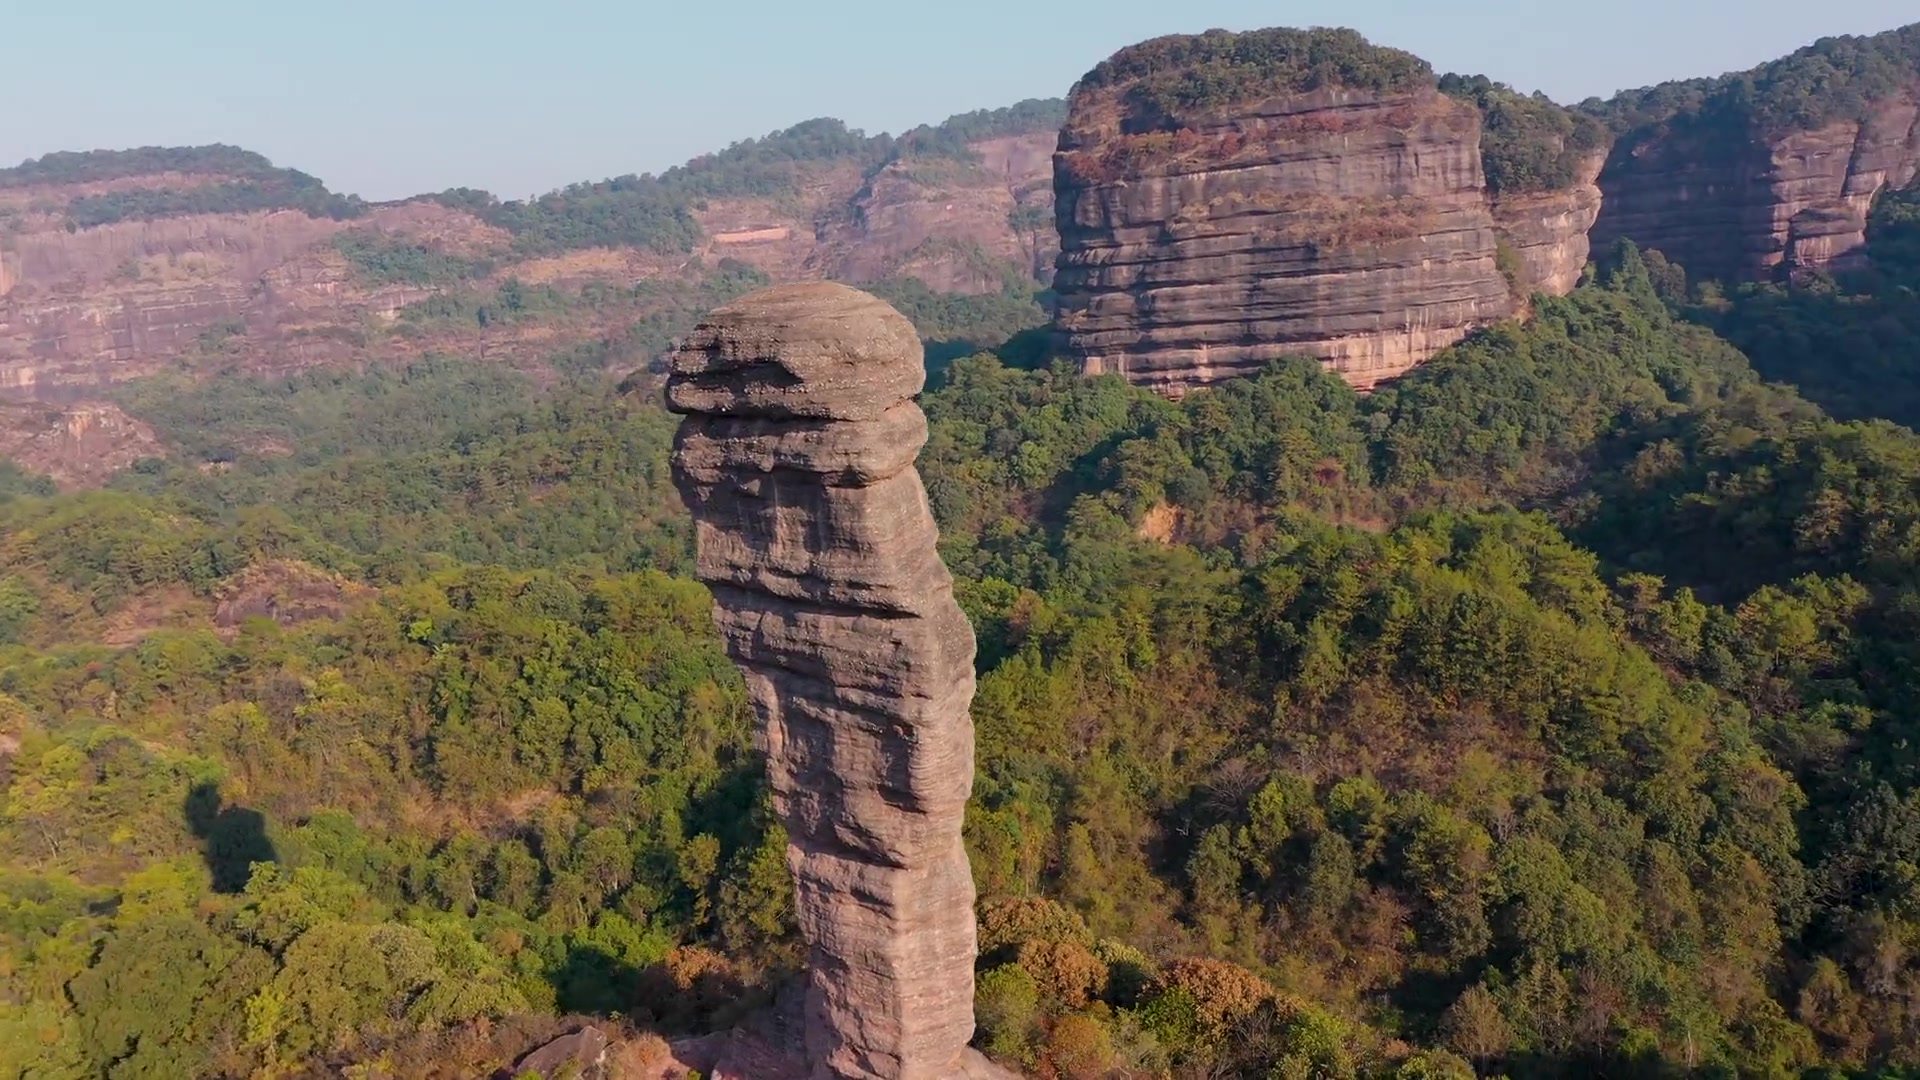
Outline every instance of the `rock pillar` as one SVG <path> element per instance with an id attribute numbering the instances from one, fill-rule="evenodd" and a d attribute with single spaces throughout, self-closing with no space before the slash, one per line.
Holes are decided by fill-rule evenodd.
<path id="1" fill-rule="evenodd" d="M 936 529 L 914 461 L 927 436 L 926 419 L 912 399 L 925 382 L 921 347 L 911 323 L 874 296 L 828 282 L 765 289 L 712 312 L 674 357 L 667 390 L 669 408 L 685 415 L 673 449 L 673 476 L 696 522 L 697 575 L 715 594 L 715 616 L 727 650 L 745 674 L 777 811 L 787 828 L 799 923 L 809 948 L 805 1049 L 813 1077 L 865 1080 L 951 1080 L 976 1068 L 965 1046 L 973 1031 L 974 893 L 961 835 L 973 774 L 973 636 L 935 547 Z"/>

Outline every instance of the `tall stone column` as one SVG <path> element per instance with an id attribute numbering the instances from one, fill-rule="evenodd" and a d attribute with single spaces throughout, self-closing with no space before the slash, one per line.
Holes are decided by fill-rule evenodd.
<path id="1" fill-rule="evenodd" d="M 729 653 L 745 674 L 777 811 L 787 828 L 800 927 L 809 946 L 806 1052 L 813 1077 L 870 1080 L 945 1080 L 977 1073 L 980 1062 L 965 1049 L 973 1030 L 974 892 L 961 834 L 973 773 L 972 697 L 975 641 L 935 547 L 936 529 L 914 461 L 927 436 L 926 418 L 912 399 L 925 382 L 921 348 L 912 324 L 876 297 L 833 283 L 806 283 L 766 289 L 712 312 L 674 357 L 667 390 L 669 408 L 684 415 L 673 454 L 673 476 L 696 522 L 697 575 L 715 594 L 715 617 Z"/>

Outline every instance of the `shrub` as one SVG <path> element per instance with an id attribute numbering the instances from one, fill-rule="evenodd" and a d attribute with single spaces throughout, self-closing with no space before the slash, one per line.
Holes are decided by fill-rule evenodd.
<path id="1" fill-rule="evenodd" d="M 1045 1057 L 1056 1074 L 1069 1080 L 1096 1080 L 1107 1075 L 1115 1067 L 1117 1056 L 1111 1033 L 1106 1026 L 1090 1016 L 1073 1013 L 1058 1020 L 1049 1035 Z"/>
<path id="2" fill-rule="evenodd" d="M 988 970 L 977 979 L 975 990 L 975 1014 L 979 1040 L 984 1050 L 996 1058 L 1012 1062 L 1026 1063 L 1032 1059 L 1034 1035 L 1038 1028 L 1041 1015 L 1039 986 L 1030 973 L 1018 965 L 1007 964 Z"/>
<path id="3" fill-rule="evenodd" d="M 1204 958 L 1190 958 L 1176 961 L 1167 967 L 1148 990 L 1149 999 L 1172 994 L 1183 995 L 1192 1002 L 1193 1017 L 1202 1030 L 1217 1035 L 1234 1025 L 1250 1018 L 1264 1005 L 1274 1000 L 1277 994 L 1273 987 L 1258 975 L 1230 962 Z"/>
<path id="4" fill-rule="evenodd" d="M 1043 994 L 1069 1009 L 1083 1008 L 1105 993 L 1109 975 L 1108 966 L 1084 946 L 1076 942 L 1029 940 L 1019 948 L 1017 964 L 1032 975 Z"/>
<path id="5" fill-rule="evenodd" d="M 979 951 L 982 956 L 990 956 L 1002 950 L 1015 950 L 1028 941 L 1070 942 L 1089 948 L 1094 940 L 1084 920 L 1075 912 L 1054 901 L 1037 897 L 1014 897 L 990 901 L 983 906 L 979 915 Z"/>

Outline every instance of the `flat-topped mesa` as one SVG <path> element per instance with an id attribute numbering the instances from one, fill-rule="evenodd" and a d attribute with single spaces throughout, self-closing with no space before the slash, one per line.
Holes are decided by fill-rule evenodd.
<path id="1" fill-rule="evenodd" d="M 975 641 L 935 547 L 937 530 L 913 462 L 928 433 L 914 397 L 925 381 L 921 346 L 910 322 L 873 296 L 828 282 L 766 289 L 712 312 L 674 357 L 667 389 L 668 407 L 685 415 L 673 451 L 674 478 L 696 522 L 697 576 L 712 589 L 724 645 L 745 674 L 778 813 L 787 828 L 800 925 L 810 950 L 805 1050 L 813 1077 L 868 1080 L 942 1080 L 983 1073 L 967 1044 L 973 1032 L 974 892 L 961 831 L 973 774 L 972 694 Z"/>
<path id="2" fill-rule="evenodd" d="M 1249 373 L 1284 355 L 1313 355 L 1360 388 L 1398 375 L 1480 326 L 1507 318 L 1517 304 L 1495 256 L 1498 242 L 1481 163 L 1479 110 L 1438 91 L 1430 66 L 1408 53 L 1373 46 L 1351 30 L 1270 30 L 1157 39 L 1119 52 L 1076 85 L 1056 158 L 1056 204 L 1063 249 L 1058 265 L 1059 345 L 1088 372 L 1119 371 L 1135 382 L 1173 391 Z"/>

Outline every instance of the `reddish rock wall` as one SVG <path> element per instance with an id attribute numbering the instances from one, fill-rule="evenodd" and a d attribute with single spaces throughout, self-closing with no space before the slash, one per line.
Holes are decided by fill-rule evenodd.
<path id="1" fill-rule="evenodd" d="M 69 232 L 61 208 L 74 197 L 147 187 L 193 187 L 224 178 L 161 174 L 95 183 L 0 190 L 0 393 L 73 401 L 103 385 L 187 366 L 274 374 L 424 350 L 490 357 L 527 351 L 533 361 L 574 341 L 615 333 L 647 313 L 612 309 L 521 344 L 471 326 L 461 340 L 367 342 L 403 307 L 440 290 L 417 286 L 370 285 L 358 278 L 330 241 L 346 229 L 376 229 L 453 254 L 494 259 L 496 276 L 575 287 L 591 281 L 628 285 L 644 277 L 701 276 L 727 258 L 757 267 L 779 281 L 832 277 L 865 283 L 896 275 L 919 276 L 937 291 L 992 292 L 1002 289 L 1007 268 L 1026 268 L 1048 277 L 1056 251 L 1051 225 L 1051 132 L 976 142 L 973 160 L 919 159 L 890 164 L 869 180 L 855 162 L 813 165 L 795 197 L 714 199 L 695 208 L 705 237 L 697 252 L 671 257 L 633 249 L 582 251 L 532 259 L 514 259 L 510 236 L 468 214 L 425 200 L 376 208 L 363 218 L 342 222 L 293 211 L 198 215 L 127 221 Z M 205 335 L 243 328 L 216 357 L 201 356 Z"/>
<path id="2" fill-rule="evenodd" d="M 1594 243 L 1607 246 L 1622 238 L 1659 250 L 1698 276 L 1738 281 L 1772 279 L 1798 271 L 1856 266 L 1864 259 L 1866 216 L 1874 197 L 1883 189 L 1905 187 L 1920 173 L 1920 79 L 1905 92 L 1876 104 L 1864 121 L 1839 120 L 1814 130 L 1764 137 L 1701 118 L 1685 118 L 1617 145 L 1598 179 L 1606 199 L 1594 231 Z"/>
<path id="3" fill-rule="evenodd" d="M 1205 114 L 1157 118 L 1134 114 L 1123 85 L 1076 92 L 1056 160 L 1057 219 L 1063 246 L 1058 277 L 1060 345 L 1089 372 L 1119 371 L 1135 382 L 1173 391 L 1253 372 L 1282 355 L 1315 355 L 1356 386 L 1367 387 L 1405 371 L 1474 329 L 1509 316 L 1515 303 L 1496 264 L 1496 233 L 1480 167 L 1478 110 L 1428 89 L 1388 95 L 1337 88 L 1283 96 Z"/>
<path id="4" fill-rule="evenodd" d="M 670 409 L 686 414 L 674 446 L 673 475 L 696 523 L 696 575 L 712 589 L 721 638 L 746 680 L 796 883 L 797 920 L 810 950 L 803 1044 L 811 1076 L 855 1080 L 955 1080 L 978 1070 L 967 1044 L 973 1033 L 974 888 L 961 835 L 973 778 L 973 634 L 935 547 L 937 531 L 913 462 L 928 430 L 913 397 L 925 380 L 921 349 L 910 322 L 873 297 L 838 284 L 809 283 L 768 289 L 714 311 L 676 355 L 666 393 Z"/>
<path id="5" fill-rule="evenodd" d="M 1579 282 L 1590 257 L 1590 231 L 1600 213 L 1603 197 L 1596 180 L 1606 156 L 1598 153 L 1584 163 L 1575 184 L 1569 189 L 1494 198 L 1491 207 L 1499 237 L 1513 252 L 1518 264 L 1516 284 L 1523 294 L 1542 293 L 1566 296 Z"/>

